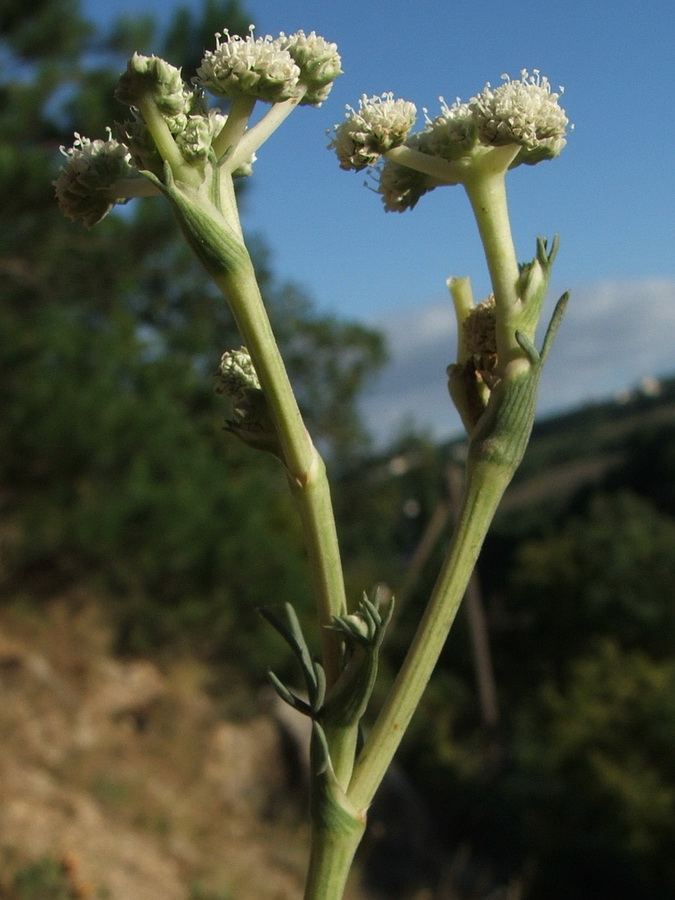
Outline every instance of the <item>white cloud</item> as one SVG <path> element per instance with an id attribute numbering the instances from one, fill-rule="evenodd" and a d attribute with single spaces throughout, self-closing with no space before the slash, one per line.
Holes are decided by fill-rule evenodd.
<path id="1" fill-rule="evenodd" d="M 540 413 L 549 413 L 613 395 L 639 381 L 643 376 L 675 374 L 675 280 L 666 277 L 629 281 L 608 281 L 580 286 L 573 290 L 568 310 L 542 376 L 539 404 Z M 392 359 L 364 400 L 362 406 L 376 441 L 387 441 L 406 421 L 428 429 L 441 438 L 457 433 L 462 426 L 447 393 L 446 366 L 454 360 L 456 344 L 456 328 L 452 306 L 450 300 L 405 310 L 370 323 L 385 334 Z"/>

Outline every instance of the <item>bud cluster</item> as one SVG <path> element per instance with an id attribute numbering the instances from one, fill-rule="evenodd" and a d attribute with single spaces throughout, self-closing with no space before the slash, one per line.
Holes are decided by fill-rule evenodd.
<path id="1" fill-rule="evenodd" d="M 249 390 L 260 390 L 260 383 L 248 350 L 243 346 L 238 350 L 225 351 L 222 355 L 216 378 L 215 392 L 219 395 L 224 395 L 236 401 L 243 399 Z"/>

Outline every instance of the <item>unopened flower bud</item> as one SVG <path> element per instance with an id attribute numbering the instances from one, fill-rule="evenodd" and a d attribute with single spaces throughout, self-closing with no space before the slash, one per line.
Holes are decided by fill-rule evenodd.
<path id="1" fill-rule="evenodd" d="M 61 151 L 67 160 L 54 183 L 57 199 L 62 212 L 71 219 L 82 218 L 87 226 L 93 226 L 103 219 L 117 202 L 127 202 L 117 197 L 114 189 L 116 182 L 138 174 L 131 164 L 129 150 L 125 145 L 112 138 L 109 130 L 108 140 L 91 140 L 76 133 L 73 147 L 68 149 L 61 147 Z"/>
<path id="2" fill-rule="evenodd" d="M 328 147 L 335 150 L 341 168 L 359 170 L 374 165 L 381 156 L 388 151 L 403 144 L 414 123 L 416 115 L 416 108 L 414 104 L 404 100 L 394 100 L 391 92 L 369 98 L 364 94 L 360 101 L 358 110 L 347 107 L 346 120 L 342 123 L 334 127 L 334 136 Z"/>
<path id="3" fill-rule="evenodd" d="M 257 374 L 249 353 L 244 346 L 237 350 L 225 351 L 222 355 L 218 371 L 216 375 L 217 380 L 215 388 L 216 394 L 227 396 L 236 401 L 242 399 L 248 390 L 260 390 L 260 385 Z"/>
<path id="4" fill-rule="evenodd" d="M 157 56 L 145 56 L 135 52 L 128 64 L 127 69 L 120 79 L 119 85 L 115 95 L 118 101 L 135 108 L 143 98 L 148 96 L 152 98 L 163 117 L 169 119 L 186 114 L 190 106 L 193 93 L 185 84 L 181 75 L 181 70 L 171 65 Z"/>
<path id="5" fill-rule="evenodd" d="M 286 100 L 297 95 L 300 71 L 289 51 L 282 46 L 282 41 L 270 37 L 254 38 L 252 32 L 245 38 L 230 34 L 226 29 L 223 34 L 216 34 L 216 50 L 207 51 L 196 74 L 201 85 L 217 97 L 235 98 L 243 95 L 274 103 Z"/>
<path id="6" fill-rule="evenodd" d="M 219 370 L 216 374 L 216 393 L 231 398 L 234 417 L 226 423 L 228 431 L 233 434 L 250 447 L 268 452 L 283 460 L 283 453 L 264 393 L 261 388 L 252 360 L 246 348 L 242 347 L 238 350 L 225 352 L 222 356 Z"/>

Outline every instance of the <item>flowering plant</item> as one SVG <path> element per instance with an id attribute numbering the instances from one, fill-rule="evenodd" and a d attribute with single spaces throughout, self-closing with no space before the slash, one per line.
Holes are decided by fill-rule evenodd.
<path id="1" fill-rule="evenodd" d="M 431 675 L 455 615 L 494 512 L 523 455 L 532 425 L 539 374 L 567 299 L 561 297 L 539 353 L 533 342 L 558 243 L 538 239 L 535 259 L 521 266 L 516 262 L 506 202 L 505 176 L 512 167 L 554 158 L 564 147 L 568 121 L 547 81 L 537 72 L 483 91 L 467 103 L 442 104 L 440 114 L 415 133 L 416 106 L 387 94 L 362 100 L 333 131 L 330 145 L 343 169 L 373 170 L 386 211 L 411 210 L 425 193 L 445 185 L 461 184 L 469 196 L 483 243 L 492 284 L 492 296 L 475 306 L 467 277 L 448 280 L 459 324 L 457 361 L 448 367 L 450 393 L 470 437 L 465 494 L 451 547 L 402 668 L 363 746 L 359 741 L 360 727 L 377 675 L 378 655 L 393 608 L 377 595 L 353 603 L 346 596 L 326 468 L 304 424 L 265 310 L 239 219 L 233 179 L 251 175 L 256 152 L 297 105 L 320 106 L 342 68 L 336 46 L 313 33 L 256 38 L 252 29 L 246 37 L 218 33 L 214 50 L 206 52 L 193 84 L 186 85 L 179 70 L 158 57 L 134 54 L 120 80 L 117 97 L 132 114 L 102 141 L 76 135 L 54 187 L 64 214 L 92 226 L 129 198 L 163 193 L 184 236 L 229 303 L 245 346 L 223 353 L 215 390 L 231 399 L 233 413 L 227 430 L 251 447 L 275 454 L 283 466 L 303 524 L 321 634 L 321 657 L 312 654 L 291 604 L 281 618 L 269 610 L 263 613 L 289 645 L 304 675 L 306 692 L 300 696 L 272 674 L 271 681 L 283 700 L 312 720 L 312 842 L 305 898 L 336 900 L 342 896 L 353 857 L 365 829 L 367 811 Z M 208 106 L 206 92 L 227 102 L 227 109 Z M 258 102 L 270 107 L 253 125 L 251 118 Z"/>

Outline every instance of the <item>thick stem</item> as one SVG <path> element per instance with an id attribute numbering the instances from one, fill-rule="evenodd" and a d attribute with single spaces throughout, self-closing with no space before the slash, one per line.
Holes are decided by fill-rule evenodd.
<path id="1" fill-rule="evenodd" d="M 312 824 L 311 850 L 304 895 L 304 900 L 342 900 L 355 854 L 365 829 L 365 821 L 345 818 L 343 823 L 332 821 L 328 823 L 314 818 Z"/>
<path id="2" fill-rule="evenodd" d="M 412 644 L 401 669 L 360 755 L 347 793 L 352 803 L 360 810 L 367 809 L 392 760 L 435 667 L 460 604 L 486 534 L 511 474 L 492 466 L 477 466 L 470 475 L 460 516 L 454 534 L 450 550 Z"/>

